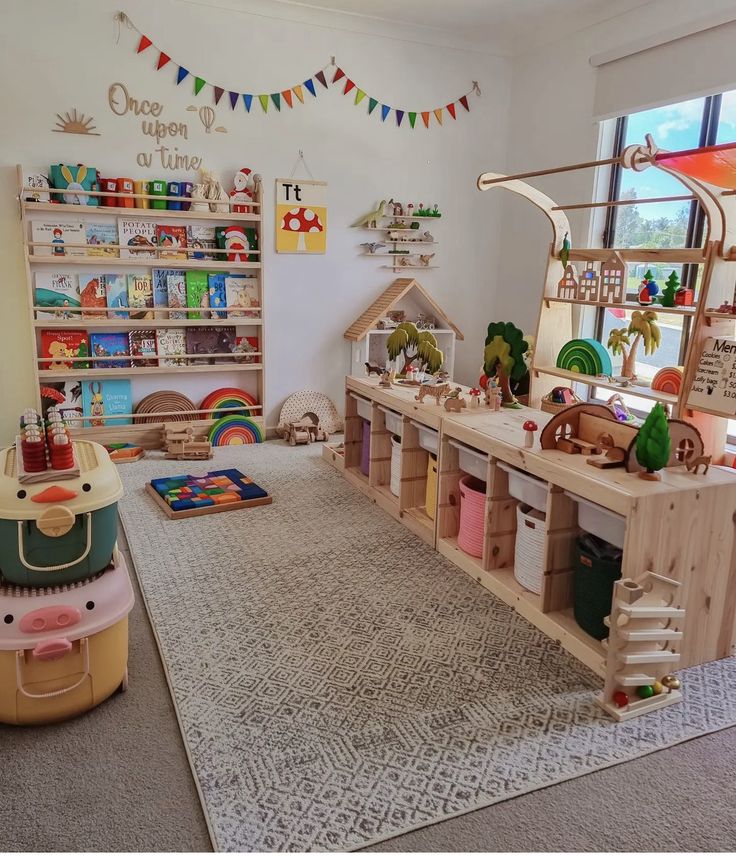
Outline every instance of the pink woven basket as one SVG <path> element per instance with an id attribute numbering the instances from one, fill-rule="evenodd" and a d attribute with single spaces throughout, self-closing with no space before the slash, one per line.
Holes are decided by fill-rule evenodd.
<path id="1" fill-rule="evenodd" d="M 477 478 L 467 474 L 459 481 L 460 502 L 459 529 L 457 543 L 459 548 L 470 555 L 480 558 L 483 552 L 486 488 L 486 484 Z"/>

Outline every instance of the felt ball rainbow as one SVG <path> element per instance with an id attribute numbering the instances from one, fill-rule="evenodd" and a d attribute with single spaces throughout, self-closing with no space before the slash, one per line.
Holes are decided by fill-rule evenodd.
<path id="1" fill-rule="evenodd" d="M 612 365 L 610 356 L 606 350 L 596 339 L 573 339 L 566 343 L 559 352 L 556 363 L 556 367 L 572 372 L 594 376 L 600 374 L 612 375 Z"/>
<path id="2" fill-rule="evenodd" d="M 247 417 L 255 414 L 246 406 L 251 405 L 257 405 L 257 400 L 247 391 L 237 388 L 226 388 L 215 389 L 205 397 L 200 405 L 200 409 L 235 408 L 243 405 L 242 410 L 214 411 L 209 416 L 214 419 L 219 419 L 225 416 L 231 415 Z"/>
<path id="3" fill-rule="evenodd" d="M 683 372 L 682 368 L 678 367 L 666 367 L 659 370 L 655 375 L 651 383 L 651 388 L 656 391 L 678 395 L 682 384 Z"/>
<path id="4" fill-rule="evenodd" d="M 213 424 L 208 433 L 208 440 L 215 446 L 239 445 L 261 443 L 264 439 L 263 431 L 259 425 L 250 418 L 231 414 L 221 418 Z"/>

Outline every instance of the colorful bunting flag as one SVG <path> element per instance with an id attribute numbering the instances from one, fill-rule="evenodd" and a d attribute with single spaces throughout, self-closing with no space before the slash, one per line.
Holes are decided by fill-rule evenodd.
<path id="1" fill-rule="evenodd" d="M 421 113 L 422 118 L 426 128 L 429 128 L 429 112 L 427 111 Z"/>
<path id="2" fill-rule="evenodd" d="M 249 94 L 243 94 L 243 98 L 246 111 L 248 113 L 250 112 L 252 103 L 253 95 Z"/>
<path id="3" fill-rule="evenodd" d="M 195 95 L 198 95 L 201 90 L 206 82 L 203 78 L 195 77 L 194 92 Z"/>
<path id="4" fill-rule="evenodd" d="M 314 76 L 325 88 L 329 88 L 325 77 L 324 71 L 320 70 Z"/>
<path id="5" fill-rule="evenodd" d="M 157 70 L 159 70 L 165 66 L 169 62 L 171 58 L 166 53 L 160 52 L 158 61 L 157 66 Z"/>
<path id="6" fill-rule="evenodd" d="M 297 97 L 301 104 L 304 102 L 304 99 L 302 87 L 298 85 L 293 87 L 292 86 L 292 90 Z"/>
<path id="7" fill-rule="evenodd" d="M 214 92 L 214 100 L 216 106 L 219 102 L 224 92 L 223 88 L 217 86 L 213 86 Z"/>
<path id="8" fill-rule="evenodd" d="M 271 94 L 271 98 L 278 112 L 279 110 L 280 112 L 280 93 L 273 93 L 275 94 Z"/>
<path id="9" fill-rule="evenodd" d="M 455 121 L 456 118 L 455 103 L 449 103 L 446 107 L 447 110 Z"/>
<path id="10" fill-rule="evenodd" d="M 311 94 L 311 95 L 316 97 L 316 93 L 313 80 L 312 79 L 308 79 L 303 82 L 305 87 Z"/>
<path id="11" fill-rule="evenodd" d="M 469 106 L 468 102 L 467 95 L 464 95 L 459 98 L 459 101 L 465 109 L 465 110 L 469 112 Z"/>
<path id="12" fill-rule="evenodd" d="M 345 75 L 342 69 L 338 67 L 335 72 L 332 82 L 333 84 L 345 76 Z"/>
<path id="13" fill-rule="evenodd" d="M 177 85 L 181 83 L 189 74 L 188 70 L 180 66 L 178 70 L 177 77 Z"/>
<path id="14" fill-rule="evenodd" d="M 391 109 L 390 107 L 386 105 L 382 105 L 381 107 L 382 121 L 385 121 Z"/>
<path id="15" fill-rule="evenodd" d="M 345 85 L 343 93 L 345 96 L 349 91 L 355 87 L 355 85 L 353 81 L 349 79 L 348 79 L 345 84 Z"/>
<path id="16" fill-rule="evenodd" d="M 231 106 L 230 108 L 234 110 L 239 100 L 239 95 L 237 92 L 229 91 L 229 95 Z"/>
<path id="17" fill-rule="evenodd" d="M 291 109 L 293 105 L 292 96 L 292 91 L 289 89 L 287 89 L 283 91 L 282 90 L 281 95 L 289 107 Z"/>
<path id="18" fill-rule="evenodd" d="M 366 93 L 362 90 L 357 88 L 354 104 L 357 105 L 359 104 L 361 100 L 365 97 Z"/>
<path id="19" fill-rule="evenodd" d="M 408 115 L 411 128 L 414 129 L 417 113 L 415 112 L 409 112 Z"/>
<path id="20" fill-rule="evenodd" d="M 369 101 L 368 114 L 369 116 L 375 108 L 377 106 L 378 102 L 377 100 L 371 97 L 369 97 Z"/>
<path id="21" fill-rule="evenodd" d="M 405 111 L 396 109 L 398 110 L 394 111 L 396 112 L 397 124 L 398 127 L 400 127 L 404 116 Z"/>
<path id="22" fill-rule="evenodd" d="M 262 94 L 258 96 L 262 108 L 265 114 L 268 110 L 268 103 L 269 96 L 266 94 Z"/>
<path id="23" fill-rule="evenodd" d="M 136 52 L 140 53 L 152 45 L 152 41 L 145 35 L 141 35 L 140 41 Z"/>
<path id="24" fill-rule="evenodd" d="M 438 123 L 442 126 L 442 108 L 438 108 L 433 111 Z"/>

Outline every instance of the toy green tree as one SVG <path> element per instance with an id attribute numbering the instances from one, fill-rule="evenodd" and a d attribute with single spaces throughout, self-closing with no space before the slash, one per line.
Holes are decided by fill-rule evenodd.
<path id="1" fill-rule="evenodd" d="M 646 469 L 638 474 L 643 478 L 655 480 L 661 478 L 656 472 L 666 466 L 670 458 L 671 442 L 666 414 L 661 404 L 657 401 L 637 434 L 635 447 L 637 462 Z"/>
<path id="2" fill-rule="evenodd" d="M 662 292 L 661 301 L 662 306 L 667 307 L 675 307 L 675 295 L 677 290 L 680 286 L 680 282 L 676 272 L 672 271 L 667 279 Z"/>
<path id="3" fill-rule="evenodd" d="M 661 332 L 657 323 L 657 313 L 650 310 L 643 311 L 635 310 L 632 315 L 628 328 L 615 328 L 610 331 L 607 347 L 611 350 L 614 355 L 623 354 L 623 360 L 621 376 L 632 380 L 636 378 L 635 368 L 637 352 L 640 341 L 643 340 L 645 345 L 645 354 L 650 355 L 656 352 L 661 342 Z M 636 335 L 632 343 L 630 339 L 631 335 Z"/>
<path id="4" fill-rule="evenodd" d="M 517 408 L 521 407 L 511 390 L 511 381 L 518 382 L 528 371 L 523 357 L 529 346 L 523 337 L 523 332 L 511 322 L 491 322 L 487 329 L 487 336 L 485 342 L 483 370 L 488 379 L 497 376 L 502 393 L 502 403 L 504 407 Z"/>
<path id="5" fill-rule="evenodd" d="M 404 376 L 414 360 L 421 360 L 421 365 L 427 372 L 436 373 L 442 365 L 444 358 L 443 352 L 437 348 L 437 340 L 431 332 L 426 330 L 419 331 L 413 322 L 401 322 L 389 336 L 386 343 L 388 355 L 391 360 L 396 360 L 399 356 L 403 356 L 404 364 L 399 374 Z"/>

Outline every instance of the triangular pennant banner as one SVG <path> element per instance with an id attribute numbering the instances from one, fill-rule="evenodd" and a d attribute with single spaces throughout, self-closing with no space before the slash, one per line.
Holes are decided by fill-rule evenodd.
<path id="1" fill-rule="evenodd" d="M 297 85 L 297 86 L 292 87 L 292 90 L 302 104 L 304 101 L 302 86 Z"/>
<path id="2" fill-rule="evenodd" d="M 157 70 L 159 70 L 163 67 L 169 62 L 171 58 L 166 54 L 160 51 L 159 59 L 157 65 Z"/>
<path id="3" fill-rule="evenodd" d="M 206 82 L 203 78 L 195 77 L 194 90 L 194 95 L 198 95 L 201 90 Z"/>
<path id="4" fill-rule="evenodd" d="M 325 88 L 329 88 L 325 77 L 324 71 L 320 70 L 314 76 Z"/>
<path id="5" fill-rule="evenodd" d="M 177 84 L 180 84 L 189 74 L 188 70 L 180 66 L 177 75 Z"/>
<path id="6" fill-rule="evenodd" d="M 293 106 L 292 93 L 290 89 L 287 89 L 283 91 L 282 90 L 281 95 L 290 108 Z"/>
<path id="7" fill-rule="evenodd" d="M 417 114 L 416 112 L 409 112 L 408 114 L 410 125 L 412 129 L 415 127 L 415 123 Z"/>
<path id="8" fill-rule="evenodd" d="M 357 88 L 354 105 L 358 105 L 359 104 L 361 100 L 365 97 L 366 93 L 362 90 Z"/>
<path id="9" fill-rule="evenodd" d="M 466 95 L 460 97 L 459 101 L 465 109 L 469 112 L 469 107 L 468 100 Z"/>
<path id="10" fill-rule="evenodd" d="M 442 108 L 438 108 L 433 111 L 438 123 L 442 126 Z"/>
<path id="11" fill-rule="evenodd" d="M 312 79 L 304 80 L 304 85 L 306 89 L 310 92 L 312 96 L 316 96 L 316 93 L 314 83 Z"/>
<path id="12" fill-rule="evenodd" d="M 429 126 L 429 112 L 422 112 L 421 115 L 426 128 L 430 127 Z"/>
<path id="13" fill-rule="evenodd" d="M 371 97 L 369 97 L 369 101 L 368 114 L 370 115 L 375 108 L 377 106 L 378 102 L 377 100 Z"/>
<path id="14" fill-rule="evenodd" d="M 264 113 L 267 113 L 269 100 L 268 102 L 269 96 L 266 94 L 262 94 L 258 96 L 258 97 L 262 107 Z"/>
<path id="15" fill-rule="evenodd" d="M 213 86 L 214 92 L 214 100 L 216 105 L 218 104 L 224 92 L 223 88 L 217 86 Z"/>
<path id="16" fill-rule="evenodd" d="M 273 93 L 272 95 L 271 93 L 271 98 L 277 110 L 280 111 L 280 93 Z"/>
<path id="17" fill-rule="evenodd" d="M 451 103 L 447 105 L 446 104 L 446 108 L 448 112 L 449 112 L 453 119 L 456 119 L 456 115 L 455 104 Z"/>
<path id="18" fill-rule="evenodd" d="M 390 112 L 391 108 L 389 106 L 385 105 L 381 105 L 381 111 L 382 121 L 385 121 L 386 118 Z"/>
<path id="19" fill-rule="evenodd" d="M 239 95 L 237 92 L 229 91 L 229 96 L 232 110 L 234 110 L 239 99 Z"/>
<path id="20" fill-rule="evenodd" d="M 342 69 L 338 67 L 335 72 L 335 74 L 332 80 L 332 84 L 336 82 L 340 79 L 345 76 L 345 74 Z"/>
<path id="21" fill-rule="evenodd" d="M 345 95 L 355 87 L 355 85 L 353 81 L 349 79 L 346 82 L 343 93 Z"/>
<path id="22" fill-rule="evenodd" d="M 141 35 L 141 38 L 137 50 L 137 54 L 143 51 L 152 45 L 152 41 L 145 35 Z"/>
<path id="23" fill-rule="evenodd" d="M 253 96 L 254 95 L 248 94 L 243 94 L 243 98 L 246 112 L 250 112 Z"/>
<path id="24" fill-rule="evenodd" d="M 404 111 L 402 110 L 398 110 L 398 108 L 396 111 L 397 125 L 399 128 L 400 126 L 404 116 Z"/>

